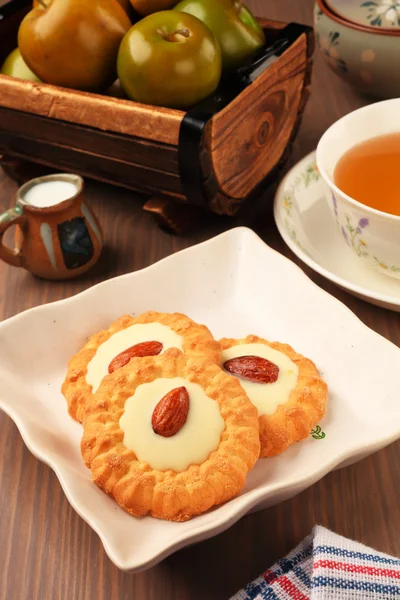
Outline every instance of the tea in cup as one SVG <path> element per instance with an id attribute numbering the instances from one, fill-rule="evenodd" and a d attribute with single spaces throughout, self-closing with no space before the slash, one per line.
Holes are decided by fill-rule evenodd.
<path id="1" fill-rule="evenodd" d="M 321 138 L 317 148 L 317 163 L 319 171 L 332 192 L 331 209 L 344 241 L 361 260 L 371 267 L 389 276 L 400 279 L 400 188 L 398 181 L 400 170 L 400 98 L 372 104 L 347 115 L 332 125 Z"/>

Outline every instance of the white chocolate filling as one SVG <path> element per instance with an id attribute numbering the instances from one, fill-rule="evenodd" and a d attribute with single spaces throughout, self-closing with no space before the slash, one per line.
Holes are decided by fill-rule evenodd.
<path id="1" fill-rule="evenodd" d="M 172 470 L 178 472 L 186 470 L 189 466 L 202 464 L 214 450 L 218 448 L 225 423 L 221 415 L 219 405 L 216 401 L 207 396 L 202 387 L 198 384 L 190 382 L 180 377 L 170 379 L 162 378 L 138 386 L 133 396 L 129 397 L 125 404 L 125 410 L 119 422 L 121 428 L 124 433 L 124 445 L 134 452 L 139 461 L 147 463 L 154 469 L 161 471 Z M 189 410 L 186 422 L 180 430 L 173 436 L 166 438 L 155 433 L 152 428 L 152 416 L 157 403 L 171 390 L 182 386 L 186 387 L 189 397 Z"/>
<path id="2" fill-rule="evenodd" d="M 273 383 L 257 383 L 238 377 L 241 384 L 252 403 L 257 407 L 259 416 L 266 415 L 271 415 L 275 413 L 279 405 L 286 403 L 289 399 L 291 393 L 297 384 L 298 378 L 298 367 L 291 359 L 281 352 L 261 343 L 253 343 L 237 345 L 222 351 L 221 356 L 222 365 L 228 360 L 242 356 L 258 356 L 267 359 L 279 367 L 279 375 L 277 381 Z"/>
<path id="3" fill-rule="evenodd" d="M 133 346 L 140 343 L 150 341 L 157 341 L 163 344 L 163 348 L 162 353 L 171 348 L 177 348 L 182 350 L 183 342 L 183 338 L 175 332 L 169 327 L 159 323 L 155 322 L 146 324 L 135 324 L 114 334 L 97 349 L 96 353 L 89 363 L 87 368 L 86 381 L 92 388 L 93 394 L 97 391 L 104 376 L 108 375 L 108 367 L 112 360 L 121 353 Z"/>

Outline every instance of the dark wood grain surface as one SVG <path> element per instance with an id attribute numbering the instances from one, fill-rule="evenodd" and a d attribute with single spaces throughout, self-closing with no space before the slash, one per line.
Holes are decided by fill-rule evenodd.
<path id="1" fill-rule="evenodd" d="M 122 599 L 213 600 L 225 599 L 289 551 L 308 534 L 317 522 L 346 536 L 357 539 L 380 550 L 400 556 L 400 441 L 355 465 L 331 474 L 298 496 L 280 505 L 244 518 L 226 532 L 208 541 L 178 552 L 147 572 L 134 575 L 122 573 L 108 559 L 97 536 L 70 507 L 53 472 L 31 455 L 24 445 L 16 427 L 8 417 L 0 412 L 0 600 L 118 600 Z M 149 214 L 142 212 L 143 199 L 130 192 L 88 181 L 87 195 L 104 225 L 107 247 L 102 263 L 84 278 L 68 283 L 50 283 L 34 279 L 26 272 L 0 264 L 0 318 L 5 319 L 33 306 L 70 296 L 104 279 L 144 267 L 176 251 L 204 240 L 239 223 L 253 227 L 269 245 L 298 262 L 281 240 L 273 221 L 271 206 L 274 189 L 269 190 L 259 211 L 237 222 L 215 217 L 205 220 L 193 234 L 177 238 L 160 231 Z M 314 148 L 323 131 L 337 118 L 368 102 L 341 82 L 327 69 L 317 53 L 311 100 L 307 108 L 291 161 L 291 165 Z M 396 344 L 400 346 L 400 315 L 370 305 L 354 298 L 305 268 L 308 275 L 320 286 L 346 303 L 363 322 Z M 260 16 L 312 23 L 312 0 L 254 0 L 249 3 Z M 16 184 L 0 172 L 0 208 L 4 209 L 13 204 Z"/>

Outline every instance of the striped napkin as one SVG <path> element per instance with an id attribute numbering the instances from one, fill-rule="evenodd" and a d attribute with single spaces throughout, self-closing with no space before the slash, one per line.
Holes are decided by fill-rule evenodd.
<path id="1" fill-rule="evenodd" d="M 279 561 L 270 569 L 231 598 L 231 600 L 384 600 L 400 599 L 400 560 L 376 551 L 338 535 L 320 526 L 316 526 L 311 535 L 285 558 Z"/>

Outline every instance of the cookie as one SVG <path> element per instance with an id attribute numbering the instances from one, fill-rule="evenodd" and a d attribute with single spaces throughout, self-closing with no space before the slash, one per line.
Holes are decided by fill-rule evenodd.
<path id="1" fill-rule="evenodd" d="M 219 357 L 219 346 L 206 326 L 197 324 L 187 316 L 177 313 L 171 314 L 149 311 L 135 318 L 127 315 L 120 318 L 107 329 L 93 335 L 81 350 L 70 359 L 66 377 L 61 389 L 67 401 L 69 414 L 81 423 L 86 403 L 97 390 L 104 376 L 129 362 L 132 357 L 161 354 L 170 348 L 177 348 L 186 354 L 208 357 L 218 363 Z"/>
<path id="2" fill-rule="evenodd" d="M 186 356 L 174 348 L 159 357 L 133 358 L 127 366 L 104 378 L 98 391 L 87 404 L 83 422 L 84 433 L 81 444 L 81 452 L 87 466 L 91 469 L 94 482 L 107 493 L 113 496 L 120 506 L 134 516 L 151 515 L 158 518 L 175 521 L 185 521 L 231 499 L 243 489 L 247 473 L 258 459 L 260 446 L 257 410 L 249 400 L 238 380 L 230 376 L 211 360 Z"/>
<path id="3" fill-rule="evenodd" d="M 244 339 L 223 339 L 219 342 L 221 353 L 221 366 L 228 372 L 237 377 L 250 399 L 258 410 L 260 427 L 261 457 L 270 457 L 281 453 L 295 442 L 305 439 L 313 428 L 325 414 L 327 399 L 327 385 L 321 378 L 315 365 L 312 361 L 297 353 L 289 345 L 267 341 L 251 334 Z"/>

